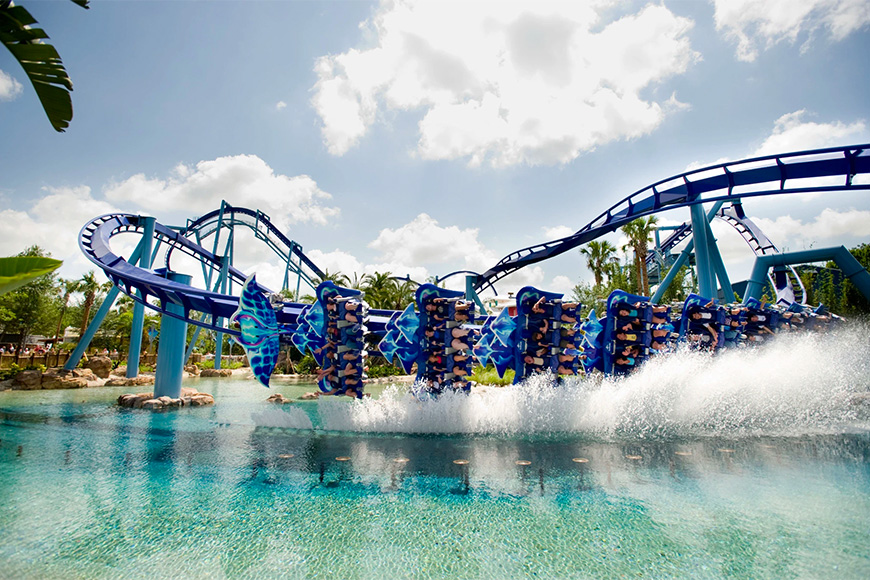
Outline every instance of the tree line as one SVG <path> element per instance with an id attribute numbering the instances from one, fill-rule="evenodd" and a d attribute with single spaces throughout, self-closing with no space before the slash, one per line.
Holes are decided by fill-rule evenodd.
<path id="1" fill-rule="evenodd" d="M 73 349 L 75 343 L 61 345 L 65 329 L 70 326 L 78 329 L 78 337 L 82 335 L 92 320 L 97 308 L 112 287 L 111 282 L 100 282 L 94 271 L 88 271 L 78 279 L 66 279 L 52 273 L 40 277 L 26 285 L 0 296 L 0 332 L 8 338 L 14 337 L 17 349 L 24 346 L 28 336 L 41 335 L 53 340 L 60 348 Z M 122 295 L 116 302 L 101 326 L 101 330 L 91 343 L 93 347 L 126 351 L 131 332 L 134 300 Z M 50 257 L 50 253 L 35 245 L 19 253 L 18 257 Z M 146 314 L 145 335 L 149 326 L 159 326 L 158 316 Z M 143 344 L 148 345 L 147 336 L 143 336 Z"/>

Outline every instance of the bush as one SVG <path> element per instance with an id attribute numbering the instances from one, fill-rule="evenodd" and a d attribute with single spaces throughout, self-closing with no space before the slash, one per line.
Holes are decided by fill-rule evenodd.
<path id="1" fill-rule="evenodd" d="M 15 377 L 19 372 L 27 370 L 38 370 L 43 373 L 46 371 L 46 367 L 42 364 L 34 365 L 29 365 L 25 367 L 21 367 L 14 362 L 9 369 L 0 370 L 0 380 L 7 380 Z"/>
<path id="2" fill-rule="evenodd" d="M 296 365 L 296 370 L 298 374 L 315 374 L 318 366 L 315 360 L 311 354 L 306 354 Z"/>
<path id="3" fill-rule="evenodd" d="M 508 368 L 503 378 L 499 377 L 494 367 L 490 365 L 485 368 L 480 365 L 474 365 L 470 379 L 479 384 L 486 385 L 505 386 L 512 383 L 515 375 L 514 370 Z"/>
<path id="4" fill-rule="evenodd" d="M 13 363 L 9 369 L 4 369 L 0 370 L 0 380 L 7 380 L 12 378 L 18 374 L 23 369 L 18 365 Z"/>
<path id="5" fill-rule="evenodd" d="M 377 378 L 395 376 L 404 374 L 403 370 L 391 364 L 385 363 L 383 364 L 369 364 L 366 373 L 369 378 Z"/>
<path id="6" fill-rule="evenodd" d="M 234 370 L 235 369 L 241 368 L 245 365 L 239 361 L 222 361 L 221 368 Z M 214 359 L 208 359 L 194 364 L 201 369 L 214 369 Z"/>

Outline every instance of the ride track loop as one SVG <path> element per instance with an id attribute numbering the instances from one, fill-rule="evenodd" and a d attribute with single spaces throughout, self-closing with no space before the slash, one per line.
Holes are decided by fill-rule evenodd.
<path id="1" fill-rule="evenodd" d="M 238 337 L 239 329 L 223 327 L 215 323 L 219 318 L 229 319 L 239 306 L 239 297 L 202 289 L 168 280 L 165 274 L 169 269 L 169 258 L 165 259 L 167 268 L 152 270 L 139 267 L 112 251 L 110 241 L 114 236 L 130 233 L 144 236 L 146 230 L 144 225 L 145 217 L 132 214 L 114 213 L 94 218 L 81 229 L 79 237 L 79 247 L 88 259 L 103 270 L 117 288 L 131 298 L 158 312 L 206 329 Z M 199 261 L 206 268 L 220 273 L 224 259 L 183 236 L 183 232 L 155 222 L 153 232 L 154 243 L 153 255 L 156 256 L 161 245 L 168 247 L 167 255 L 179 251 Z M 293 325 L 308 304 L 285 302 L 276 312 L 277 323 L 284 326 Z M 371 309 L 368 325 L 373 332 L 381 332 L 394 311 Z M 248 276 L 234 267 L 226 266 L 227 273 L 240 288 Z M 183 316 L 167 310 L 170 304 L 181 305 L 185 311 Z M 199 312 L 208 316 L 194 317 L 191 312 Z M 157 298 L 160 303 L 149 302 L 148 298 Z M 265 292 L 272 291 L 260 285 Z M 237 211 L 244 208 L 233 208 Z"/>
<path id="2" fill-rule="evenodd" d="M 710 202 L 737 202 L 744 198 L 784 194 L 834 192 L 870 189 L 870 183 L 853 183 L 855 176 L 870 174 L 870 143 L 759 157 L 705 167 L 664 179 L 633 193 L 611 207 L 571 236 L 527 247 L 511 253 L 477 278 L 475 288 L 478 292 L 493 287 L 500 280 L 524 267 L 559 255 L 613 231 L 638 218 L 664 211 Z M 839 183 L 822 185 L 812 180 L 820 178 L 839 178 Z"/>

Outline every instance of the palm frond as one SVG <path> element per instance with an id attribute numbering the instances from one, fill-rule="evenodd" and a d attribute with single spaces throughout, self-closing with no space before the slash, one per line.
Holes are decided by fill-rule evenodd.
<path id="1" fill-rule="evenodd" d="M 54 129 L 61 133 L 68 127 L 73 115 L 70 93 L 73 89 L 72 82 L 65 69 L 60 56 L 53 46 L 44 42 L 48 37 L 44 30 L 31 26 L 38 23 L 24 7 L 13 5 L 11 0 L 0 0 L 0 40 L 17 60 L 30 80 L 43 107 Z M 71 0 L 78 5 L 89 9 L 88 0 Z"/>

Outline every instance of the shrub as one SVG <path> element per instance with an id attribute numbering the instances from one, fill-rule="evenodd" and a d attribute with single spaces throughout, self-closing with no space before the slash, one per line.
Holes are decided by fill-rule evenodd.
<path id="1" fill-rule="evenodd" d="M 302 374 L 313 374 L 317 371 L 318 366 L 312 355 L 307 354 L 295 365 L 297 373 Z"/>
<path id="2" fill-rule="evenodd" d="M 480 365 L 474 365 L 470 379 L 479 384 L 486 385 L 505 386 L 512 383 L 516 372 L 511 369 L 507 370 L 503 378 L 499 377 L 494 367 L 491 365 L 484 367 Z"/>
<path id="3" fill-rule="evenodd" d="M 23 369 L 16 364 L 14 362 L 9 369 L 4 369 L 0 370 L 0 380 L 7 380 L 13 378 Z"/>
<path id="4" fill-rule="evenodd" d="M 401 369 L 391 364 L 385 363 L 383 364 L 369 364 L 367 374 L 369 378 L 377 378 L 401 375 L 405 374 Z"/>
<path id="5" fill-rule="evenodd" d="M 235 369 L 241 368 L 245 365 L 239 361 L 222 361 L 221 368 L 234 370 Z M 194 364 L 201 369 L 214 369 L 214 359 L 207 359 Z"/>

